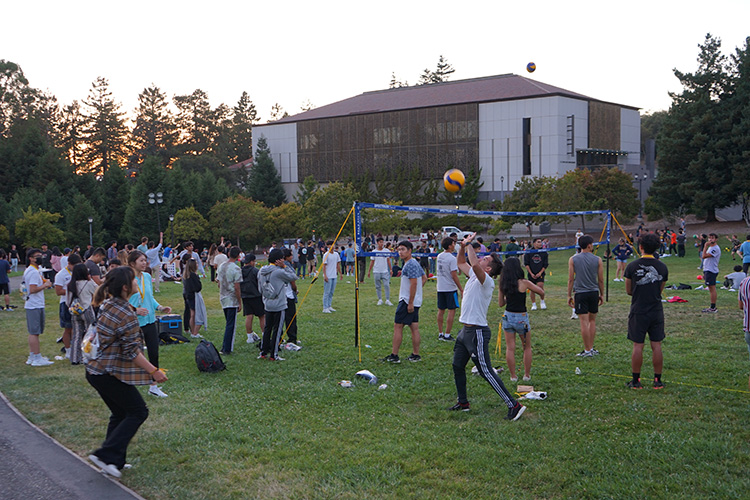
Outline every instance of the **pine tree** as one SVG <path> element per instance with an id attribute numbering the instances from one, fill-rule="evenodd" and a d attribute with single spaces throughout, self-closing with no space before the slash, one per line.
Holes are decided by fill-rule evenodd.
<path id="1" fill-rule="evenodd" d="M 191 95 L 174 96 L 174 103 L 178 110 L 177 122 L 180 136 L 180 153 L 185 154 L 199 155 L 209 150 L 212 141 L 213 115 L 206 92 L 196 89 Z"/>
<path id="2" fill-rule="evenodd" d="M 237 104 L 232 108 L 231 129 L 232 148 L 231 149 L 232 155 L 231 159 L 234 164 L 252 158 L 252 126 L 259 121 L 259 119 L 255 105 L 251 101 L 247 92 L 243 92 Z"/>
<path id="3" fill-rule="evenodd" d="M 277 121 L 287 116 L 289 116 L 283 108 L 279 103 L 275 103 L 271 108 L 269 122 Z"/>
<path id="4" fill-rule="evenodd" d="M 124 120 L 124 114 L 120 109 L 121 105 L 115 102 L 109 89 L 109 84 L 107 78 L 100 77 L 93 83 L 88 97 L 84 102 L 85 106 L 83 136 L 85 143 L 85 148 L 83 154 L 84 170 L 101 175 L 105 174 L 111 162 L 115 162 L 121 165 L 125 165 L 127 156 L 126 137 L 128 132 Z"/>
<path id="5" fill-rule="evenodd" d="M 248 194 L 252 199 L 262 202 L 268 207 L 275 207 L 280 205 L 286 201 L 286 195 L 281 182 L 281 178 L 275 167 L 271 156 L 271 152 L 265 137 L 261 137 L 258 141 L 256 152 L 250 174 L 248 189 Z"/>
<path id="6" fill-rule="evenodd" d="M 456 71 L 451 64 L 447 62 L 443 55 L 440 55 L 436 70 L 432 75 L 432 79 L 431 83 L 435 83 L 444 82 L 449 80 L 451 74 L 452 74 Z"/>
<path id="7" fill-rule="evenodd" d="M 85 119 L 79 101 L 75 100 L 69 105 L 63 107 L 58 124 L 57 136 L 58 138 L 58 146 L 63 150 L 64 154 L 70 163 L 76 167 L 81 166 L 83 158 L 84 141 L 83 136 L 83 130 L 85 126 Z"/>
<path id="8" fill-rule="evenodd" d="M 136 161 L 143 162 L 147 156 L 158 157 L 163 165 L 169 165 L 176 154 L 175 147 L 177 140 L 177 131 L 175 118 L 169 108 L 166 94 L 157 87 L 152 85 L 141 92 L 138 97 L 139 105 L 136 111 L 135 127 L 132 132 L 133 142 L 135 146 Z"/>

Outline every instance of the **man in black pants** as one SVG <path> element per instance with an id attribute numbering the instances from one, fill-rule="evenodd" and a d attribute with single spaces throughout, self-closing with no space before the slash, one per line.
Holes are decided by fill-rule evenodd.
<path id="1" fill-rule="evenodd" d="M 286 330 L 287 344 L 286 346 L 287 350 L 298 350 L 302 347 L 298 345 L 297 330 L 296 305 L 297 301 L 297 289 L 296 282 L 294 280 L 286 286 L 285 292 L 287 299 L 287 308 L 285 312 L 284 321 Z M 295 270 L 292 251 L 284 247 L 283 252 L 287 267 L 293 271 Z"/>
<path id="2" fill-rule="evenodd" d="M 457 260 L 458 267 L 469 279 L 464 287 L 462 308 L 459 320 L 464 326 L 459 333 L 454 347 L 453 368 L 458 397 L 458 402 L 448 410 L 455 411 L 469 411 L 470 407 L 466 391 L 466 365 L 471 358 L 482 376 L 500 396 L 508 407 L 508 415 L 504 418 L 514 421 L 521 417 L 526 408 L 512 397 L 492 367 L 489 354 L 491 334 L 486 317 L 495 286 L 494 278 L 500 274 L 503 266 L 498 254 L 491 254 L 478 259 L 474 249 L 470 244 L 477 233 L 473 233 L 460 242 Z M 467 253 L 469 263 L 465 262 Z"/>

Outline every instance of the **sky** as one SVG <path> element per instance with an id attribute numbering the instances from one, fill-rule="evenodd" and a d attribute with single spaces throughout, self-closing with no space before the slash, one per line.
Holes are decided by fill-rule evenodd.
<path id="1" fill-rule="evenodd" d="M 750 0 L 679 1 L 661 0 L 619 2 L 538 0 L 534 2 L 413 0 L 365 2 L 339 1 L 175 1 L 171 0 L 93 1 L 88 0 L 23 2 L 11 0 L 3 5 L 3 27 L 0 31 L 0 58 L 20 64 L 31 86 L 52 92 L 61 104 L 85 99 L 98 76 L 108 78 L 114 97 L 129 114 L 136 108 L 139 92 L 156 84 L 169 98 L 203 89 L 214 107 L 222 103 L 232 107 L 246 90 L 265 124 L 276 102 L 293 116 L 307 100 L 318 107 L 369 91 L 387 88 L 393 72 L 399 80 L 415 84 L 424 69 L 434 70 L 440 54 L 456 69 L 450 80 L 514 73 L 597 99 L 641 108 L 643 113 L 668 109 L 671 102 L 668 93 L 682 90 L 672 70 L 695 71 L 698 46 L 708 32 L 721 39 L 724 54 L 733 53 L 750 35 Z M 526 64 L 533 61 L 538 68 L 532 75 L 526 72 Z"/>

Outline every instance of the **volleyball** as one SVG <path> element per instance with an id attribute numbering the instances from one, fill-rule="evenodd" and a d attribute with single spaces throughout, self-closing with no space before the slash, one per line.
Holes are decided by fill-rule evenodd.
<path id="1" fill-rule="evenodd" d="M 534 62 L 529 62 L 526 68 L 529 73 L 533 73 L 536 69 L 536 66 Z"/>
<path id="2" fill-rule="evenodd" d="M 446 190 L 452 193 L 456 193 L 460 191 L 464 186 L 465 182 L 465 178 L 464 173 L 457 169 L 451 169 L 446 171 L 443 178 L 444 182 L 444 186 Z"/>

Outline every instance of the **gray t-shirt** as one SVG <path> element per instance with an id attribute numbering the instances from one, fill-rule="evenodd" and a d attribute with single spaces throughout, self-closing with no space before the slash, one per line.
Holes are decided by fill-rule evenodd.
<path id="1" fill-rule="evenodd" d="M 574 293 L 578 293 L 599 291 L 598 278 L 598 270 L 601 259 L 590 252 L 582 252 L 573 256 L 573 261 L 575 273 L 574 284 Z"/>
<path id="2" fill-rule="evenodd" d="M 455 256 L 447 252 L 442 252 L 438 255 L 436 264 L 437 284 L 437 292 L 454 292 L 458 289 L 451 273 L 453 271 L 458 271 L 457 260 Z"/>

